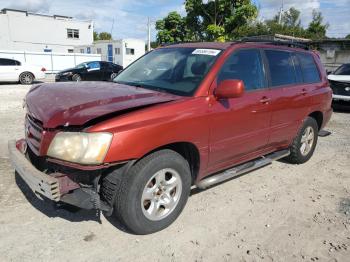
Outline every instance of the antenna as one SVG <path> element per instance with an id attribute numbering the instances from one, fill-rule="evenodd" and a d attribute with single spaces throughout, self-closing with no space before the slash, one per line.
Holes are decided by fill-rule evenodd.
<path id="1" fill-rule="evenodd" d="M 148 19 L 148 35 L 147 50 L 150 51 L 151 51 L 151 21 L 149 16 Z"/>

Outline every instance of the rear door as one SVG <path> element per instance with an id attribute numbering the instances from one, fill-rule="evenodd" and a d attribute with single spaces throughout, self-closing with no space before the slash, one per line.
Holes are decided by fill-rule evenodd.
<path id="1" fill-rule="evenodd" d="M 271 107 L 272 111 L 271 126 L 271 133 L 269 143 L 271 146 L 276 147 L 288 145 L 296 135 L 301 123 L 306 116 L 309 108 L 312 103 L 311 99 L 311 95 L 315 87 L 314 82 L 317 81 L 315 78 L 321 79 L 316 68 L 317 73 L 310 77 L 307 71 L 310 70 L 309 65 L 306 65 L 303 57 L 307 56 L 308 63 L 313 60 L 312 54 L 302 53 L 302 59 L 299 53 L 287 50 L 273 50 L 265 50 L 265 59 L 269 73 L 269 82 L 271 89 Z"/>
<path id="2" fill-rule="evenodd" d="M 236 98 L 215 100 L 210 109 L 212 113 L 209 120 L 210 128 L 210 149 L 209 162 L 210 172 L 214 170 L 229 166 L 241 160 L 264 150 L 267 145 L 269 134 L 271 113 L 271 109 L 269 99 L 269 90 L 267 87 L 261 53 L 259 49 L 241 49 L 233 53 L 226 61 L 222 67 L 217 79 L 217 86 L 222 81 L 228 79 L 238 79 L 243 80 L 245 87 L 245 92 L 242 97 Z"/>

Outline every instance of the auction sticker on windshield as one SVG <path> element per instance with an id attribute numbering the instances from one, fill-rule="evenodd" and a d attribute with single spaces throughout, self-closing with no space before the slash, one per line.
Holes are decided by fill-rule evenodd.
<path id="1" fill-rule="evenodd" d="M 222 50 L 210 49 L 196 49 L 191 53 L 197 55 L 202 55 L 217 56 L 221 51 Z"/>

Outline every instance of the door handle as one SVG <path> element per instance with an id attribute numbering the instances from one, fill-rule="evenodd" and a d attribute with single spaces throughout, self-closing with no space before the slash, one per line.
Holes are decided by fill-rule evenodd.
<path id="1" fill-rule="evenodd" d="M 271 99 L 265 96 L 262 98 L 261 98 L 260 102 L 264 104 L 268 104 L 271 100 Z"/>

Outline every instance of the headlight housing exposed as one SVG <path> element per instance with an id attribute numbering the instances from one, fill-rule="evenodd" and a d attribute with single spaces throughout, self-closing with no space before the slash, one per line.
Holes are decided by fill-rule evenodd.
<path id="1" fill-rule="evenodd" d="M 102 164 L 106 155 L 112 140 L 113 135 L 111 133 L 99 132 L 92 133 L 76 132 L 58 132 L 55 136 L 49 147 L 47 155 L 54 158 L 71 162 L 82 164 Z"/>

